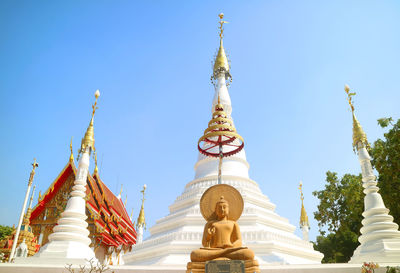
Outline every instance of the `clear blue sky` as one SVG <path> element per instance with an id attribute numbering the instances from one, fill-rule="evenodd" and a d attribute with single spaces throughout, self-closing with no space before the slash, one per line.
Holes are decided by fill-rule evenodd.
<path id="1" fill-rule="evenodd" d="M 143 184 L 147 184 L 146 216 L 149 228 L 158 219 L 168 214 L 168 207 L 194 177 L 193 167 L 197 158 L 196 143 L 208 123 L 214 90 L 210 82 L 212 58 L 218 48 L 217 15 L 224 11 L 227 21 L 224 44 L 232 63 L 233 84 L 230 89 L 235 124 L 239 133 L 244 137 L 251 178 L 258 182 L 262 190 L 277 206 L 276 211 L 298 227 L 300 204 L 298 185 L 300 179 L 304 182 L 305 206 L 311 219 L 318 204 L 311 191 L 323 189 L 326 171 L 359 173 L 359 164 L 351 146 L 351 116 L 342 86 L 347 82 L 356 93 L 355 102 L 357 114 L 371 143 L 385 132 L 377 126 L 376 119 L 391 116 L 399 119 L 400 83 L 400 3 L 395 1 L 128 1 L 0 1 L 0 120 L 1 135 L 0 156 L 0 225 L 17 223 L 33 158 L 37 158 L 39 166 L 34 182 L 43 193 L 66 164 L 69 156 L 69 140 L 74 135 L 74 150 L 77 151 L 89 121 L 94 90 L 101 89 L 99 107 L 95 119 L 95 135 L 102 178 L 117 195 L 122 182 L 128 198 L 128 210 L 134 208 L 136 218 L 140 204 L 140 191 Z M 311 239 L 318 234 L 317 224 L 312 218 Z"/>

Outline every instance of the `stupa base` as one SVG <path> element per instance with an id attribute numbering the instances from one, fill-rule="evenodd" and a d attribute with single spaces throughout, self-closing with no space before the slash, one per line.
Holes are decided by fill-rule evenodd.
<path id="1" fill-rule="evenodd" d="M 23 258 L 19 258 L 15 259 L 15 263 L 26 264 L 57 264 L 64 265 L 73 264 L 90 265 L 91 262 L 97 266 L 98 261 L 92 249 L 88 246 L 79 242 L 63 241 L 53 241 L 45 245 L 38 253 L 31 257 Z"/>
<path id="2" fill-rule="evenodd" d="M 392 239 L 384 239 L 360 245 L 354 252 L 353 256 L 349 262 L 350 263 L 356 263 L 369 262 L 371 261 L 379 263 L 400 263 L 400 238 L 394 238 Z"/>

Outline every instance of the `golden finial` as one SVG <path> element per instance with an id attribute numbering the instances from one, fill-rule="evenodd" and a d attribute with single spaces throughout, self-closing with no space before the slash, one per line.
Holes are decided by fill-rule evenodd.
<path id="1" fill-rule="evenodd" d="M 351 108 L 351 111 L 354 112 L 354 107 L 352 97 L 356 95 L 355 91 L 354 93 L 350 93 L 350 89 L 348 85 L 346 83 L 344 89 L 348 96 L 348 102 Z"/>
<path id="2" fill-rule="evenodd" d="M 142 203 L 139 215 L 137 221 L 136 226 L 137 228 L 142 227 L 144 227 L 146 229 L 145 217 L 144 210 L 145 192 L 147 186 L 145 183 L 143 186 L 143 190 L 141 191 L 142 195 Z"/>
<path id="3" fill-rule="evenodd" d="M 309 227 L 309 223 L 308 218 L 306 211 L 304 207 L 304 202 L 303 204 L 304 197 L 302 189 L 303 183 L 302 185 L 302 181 L 300 181 L 299 188 L 301 196 L 301 208 L 300 223 L 300 227 L 307 226 Z"/>
<path id="4" fill-rule="evenodd" d="M 70 158 L 69 159 L 72 163 L 74 160 L 73 151 L 72 140 L 73 142 L 73 137 L 71 137 L 70 146 Z"/>
<path id="5" fill-rule="evenodd" d="M 133 215 L 134 209 L 133 207 L 131 213 L 130 217 L 131 221 L 133 219 Z"/>
<path id="6" fill-rule="evenodd" d="M 220 73 L 224 73 L 226 79 L 231 78 L 229 71 L 230 70 L 229 65 L 228 59 L 225 52 L 223 45 L 224 30 L 223 25 L 228 22 L 222 20 L 225 14 L 221 13 L 219 14 L 220 22 L 219 20 L 220 27 L 219 25 L 220 34 L 219 32 L 220 42 L 220 46 L 217 55 L 215 59 L 213 70 L 213 74 L 212 79 L 217 79 L 217 78 Z"/>
<path id="7" fill-rule="evenodd" d="M 346 84 L 344 88 L 345 92 L 346 92 L 348 97 L 347 99 L 350 106 L 352 112 L 353 122 L 353 150 L 356 150 L 357 148 L 358 143 L 360 143 L 364 145 L 368 148 L 369 148 L 369 144 L 365 133 L 363 130 L 361 125 L 357 119 L 354 112 L 356 111 L 354 109 L 353 98 L 351 98 L 357 94 L 354 92 L 350 92 L 350 87 Z"/>
<path id="8" fill-rule="evenodd" d="M 128 198 L 127 194 L 126 196 L 126 200 L 125 198 L 124 206 L 126 207 L 127 202 Z"/>
<path id="9" fill-rule="evenodd" d="M 123 189 L 123 184 L 121 184 L 121 188 L 119 194 L 120 199 L 121 198 Z"/>
<path id="10" fill-rule="evenodd" d="M 35 169 L 39 166 L 36 160 L 36 158 L 34 158 L 34 162 L 32 164 L 33 167 L 31 173 L 30 172 L 30 177 L 28 183 L 29 186 L 33 185 L 32 184 L 35 173 Z"/>
<path id="11" fill-rule="evenodd" d="M 38 204 L 40 202 L 42 198 L 41 191 L 39 191 L 38 200 Z"/>
<path id="12" fill-rule="evenodd" d="M 302 187 L 303 186 L 302 181 L 300 181 L 299 188 L 301 196 L 301 200 L 303 203 L 304 198 L 303 194 Z"/>
<path id="13" fill-rule="evenodd" d="M 94 151 L 95 165 L 94 174 L 97 174 L 98 172 L 97 157 L 97 153 L 98 152 Z"/>
<path id="14" fill-rule="evenodd" d="M 225 14 L 221 13 L 218 15 L 220 19 L 219 24 L 220 22 L 219 30 L 220 28 L 220 32 L 219 35 L 220 39 L 223 39 L 223 34 L 224 30 L 223 26 L 225 23 L 229 23 L 227 21 L 223 21 L 224 15 Z"/>
<path id="15" fill-rule="evenodd" d="M 36 158 L 34 158 L 34 162 L 32 163 L 33 169 L 34 172 L 35 170 L 38 166 L 39 166 L 36 160 Z"/>
<path id="16" fill-rule="evenodd" d="M 93 149 L 94 151 L 94 142 L 95 144 L 94 136 L 94 132 L 93 123 L 94 115 L 97 108 L 98 110 L 97 104 L 97 100 L 100 95 L 100 94 L 99 90 L 96 90 L 95 95 L 95 102 L 92 106 L 92 116 L 88 127 L 84 137 L 82 140 L 81 145 L 80 153 L 82 153 L 87 149 L 85 148 L 89 148 L 89 154 Z"/>

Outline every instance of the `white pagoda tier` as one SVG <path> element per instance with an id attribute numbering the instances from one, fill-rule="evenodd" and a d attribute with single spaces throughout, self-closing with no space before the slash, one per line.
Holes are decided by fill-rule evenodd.
<path id="1" fill-rule="evenodd" d="M 249 166 L 244 149 L 233 156 L 224 158 L 222 166 L 222 183 L 228 184 L 234 187 L 242 194 L 244 202 L 244 211 L 238 222 L 241 229 L 243 244 L 253 250 L 260 264 L 319 264 L 324 255 L 314 250 L 311 243 L 300 238 L 294 234 L 296 227 L 289 223 L 288 219 L 282 217 L 275 212 L 276 205 L 272 203 L 266 195 L 262 193 L 257 183 L 249 178 Z M 134 246 L 131 252 L 124 255 L 125 264 L 130 265 L 186 265 L 190 260 L 190 251 L 200 248 L 205 221 L 200 212 L 200 199 L 204 191 L 217 183 L 218 173 L 218 159 L 205 156 L 199 153 L 198 159 L 195 165 L 195 178 L 186 185 L 183 192 L 169 208 L 170 214 L 158 220 L 154 226 L 150 228 L 151 236 L 141 243 Z M 218 95 L 227 115 L 231 117 L 232 107 L 227 85 L 230 79 L 229 66 L 222 42 L 222 25 L 221 23 L 220 47 L 214 64 L 213 79 L 215 87 L 215 93 L 212 105 L 212 111 L 217 103 Z"/>

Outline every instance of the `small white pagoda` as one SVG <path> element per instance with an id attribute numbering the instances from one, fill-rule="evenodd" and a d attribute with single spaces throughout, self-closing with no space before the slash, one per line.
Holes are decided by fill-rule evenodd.
<path id="1" fill-rule="evenodd" d="M 361 263 L 367 261 L 372 261 L 380 263 L 395 263 L 397 266 L 400 262 L 400 235 L 399 226 L 393 222 L 393 217 L 389 214 L 389 210 L 385 207 L 384 202 L 377 186 L 376 176 L 373 173 L 371 162 L 371 158 L 367 150 L 369 146 L 366 135 L 355 115 L 352 101 L 352 97 L 356 93 L 350 93 L 350 89 L 346 84 L 345 90 L 348 95 L 348 101 L 352 110 L 353 126 L 353 147 L 357 152 L 362 172 L 362 178 L 365 197 L 364 198 L 364 207 L 361 234 L 358 240 L 360 244 L 354 252 L 352 257 L 349 263 Z"/>
<path id="2" fill-rule="evenodd" d="M 294 234 L 296 227 L 285 218 L 280 216 L 274 211 L 276 206 L 261 191 L 257 183 L 249 178 L 249 166 L 244 149 L 230 157 L 224 158 L 222 168 L 222 183 L 228 184 L 239 190 L 244 200 L 244 211 L 238 222 L 241 228 L 243 243 L 254 251 L 260 264 L 319 264 L 324 255 L 314 250 L 312 243 L 302 239 Z M 199 153 L 197 162 L 195 166 L 195 178 L 186 185 L 183 192 L 169 208 L 171 212 L 167 216 L 158 220 L 154 226 L 150 228 L 151 236 L 139 244 L 133 247 L 132 251 L 123 256 L 126 265 L 186 265 L 190 260 L 190 252 L 200 247 L 205 221 L 200 213 L 199 202 L 204 191 L 217 183 L 218 171 L 218 159 L 205 156 Z M 211 109 L 214 109 L 219 97 L 227 116 L 231 118 L 232 108 L 228 88 L 231 79 L 229 63 L 223 45 L 223 14 L 220 14 L 220 46 L 214 64 L 212 79 L 215 89 L 215 93 Z"/>
<path id="3" fill-rule="evenodd" d="M 61 214 L 61 216 L 49 237 L 49 242 L 41 248 L 41 250 L 32 257 L 16 259 L 16 263 L 27 264 L 59 264 L 63 265 L 70 264 L 87 264 L 91 261 L 96 264 L 97 260 L 93 249 L 89 246 L 91 242 L 89 235 L 86 211 L 86 186 L 90 160 L 90 155 L 94 148 L 94 128 L 93 124 L 95 112 L 97 108 L 97 100 L 100 95 L 99 89 L 94 94 L 96 99 L 93 108 L 91 120 L 81 144 L 81 156 L 78 165 L 76 178 L 65 209 Z"/>

